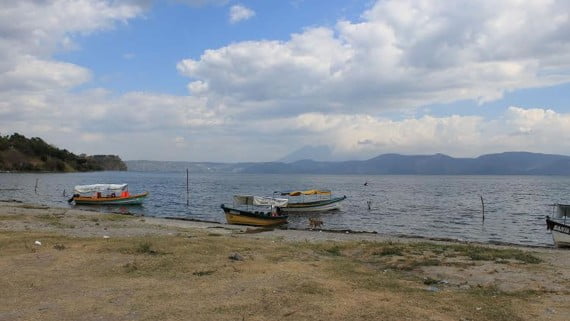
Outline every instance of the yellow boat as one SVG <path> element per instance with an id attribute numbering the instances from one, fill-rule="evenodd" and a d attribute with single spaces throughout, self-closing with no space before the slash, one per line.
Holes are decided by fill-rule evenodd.
<path id="1" fill-rule="evenodd" d="M 228 207 L 221 203 L 221 207 L 225 213 L 226 219 L 229 224 L 234 224 L 260 226 L 270 226 L 286 224 L 288 216 L 281 213 L 280 206 L 284 206 L 288 203 L 286 199 L 278 199 L 263 197 L 244 195 L 234 195 L 234 207 Z M 254 211 L 249 209 L 250 205 L 255 206 L 271 206 L 271 211 Z M 235 205 L 244 205 L 248 206 L 248 209 L 241 209 L 235 208 Z"/>

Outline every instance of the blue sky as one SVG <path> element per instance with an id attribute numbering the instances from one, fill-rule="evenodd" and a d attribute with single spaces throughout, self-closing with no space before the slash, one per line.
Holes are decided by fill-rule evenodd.
<path id="1" fill-rule="evenodd" d="M 124 159 L 215 161 L 271 161 L 305 146 L 329 146 L 333 159 L 362 159 L 384 153 L 422 154 L 443 153 L 459 157 L 514 150 L 570 155 L 570 107 L 567 99 L 570 88 L 570 5 L 567 1 L 509 0 L 498 2 L 489 0 L 444 2 L 434 0 L 322 1 L 126 0 L 36 1 L 24 0 L 0 6 L 0 134 L 20 133 L 29 136 L 37 136 L 76 153 L 117 154 Z"/>
<path id="2" fill-rule="evenodd" d="M 298 33 L 311 26 L 333 26 L 337 20 L 349 18 L 358 20 L 361 13 L 370 6 L 370 1 L 258 1 L 239 2 L 254 11 L 263 13 L 240 23 L 230 23 L 228 16 L 228 5 L 212 4 L 195 7 L 172 1 L 155 2 L 143 16 L 123 24 L 117 23 L 112 31 L 99 31 L 86 36 L 78 35 L 74 39 L 80 50 L 64 51 L 56 54 L 56 58 L 90 68 L 95 74 L 95 79 L 84 86 L 96 87 L 101 86 L 111 88 L 118 93 L 141 90 L 146 91 L 155 91 L 179 95 L 187 94 L 188 79 L 177 72 L 176 65 L 180 60 L 187 58 L 198 58 L 207 49 L 218 48 L 235 42 L 265 39 L 287 41 L 292 33 Z"/>

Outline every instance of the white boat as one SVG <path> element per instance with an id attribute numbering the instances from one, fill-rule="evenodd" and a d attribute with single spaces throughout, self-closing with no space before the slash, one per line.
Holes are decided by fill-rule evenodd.
<path id="1" fill-rule="evenodd" d="M 566 204 L 559 204 L 557 203 L 552 205 L 556 208 L 556 213 L 552 213 L 555 215 L 552 217 L 557 218 L 561 218 L 570 217 L 570 205 Z"/>
<path id="2" fill-rule="evenodd" d="M 286 207 L 281 208 L 282 211 L 286 213 L 299 212 L 317 212 L 339 210 L 341 205 L 341 202 L 346 199 L 346 196 L 336 197 L 332 197 L 330 190 L 320 190 L 312 189 L 314 190 L 299 191 L 277 192 L 273 193 L 283 196 L 289 197 L 289 202 Z"/>
<path id="3" fill-rule="evenodd" d="M 566 219 L 552 219 L 548 216 L 546 217 L 547 229 L 551 231 L 554 242 L 557 247 L 570 247 L 570 222 L 566 224 Z"/>
<path id="4" fill-rule="evenodd" d="M 93 184 L 91 185 L 79 185 L 74 187 L 74 195 L 67 201 L 70 203 L 74 202 L 78 205 L 141 205 L 147 196 L 148 192 L 133 195 L 129 193 L 127 184 Z"/>

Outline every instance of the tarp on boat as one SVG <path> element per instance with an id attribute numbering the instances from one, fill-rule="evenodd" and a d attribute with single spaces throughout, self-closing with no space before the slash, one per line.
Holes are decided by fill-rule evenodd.
<path id="1" fill-rule="evenodd" d="M 234 203 L 238 205 L 245 205 L 268 206 L 274 206 L 283 207 L 287 205 L 289 199 L 276 198 L 266 197 L 247 195 L 234 195 Z"/>
<path id="2" fill-rule="evenodd" d="M 118 191 L 122 191 L 127 189 L 128 184 L 93 184 L 91 185 L 79 185 L 74 187 L 74 192 L 77 193 L 89 193 L 102 192 Z"/>
<path id="3" fill-rule="evenodd" d="M 254 196 L 253 203 L 254 205 L 263 206 L 274 206 L 283 207 L 287 205 L 288 203 L 288 199 L 266 197 Z"/>
<path id="4" fill-rule="evenodd" d="M 331 194 L 331 190 L 321 190 L 313 189 L 311 190 L 300 191 L 296 191 L 278 192 L 283 196 L 292 196 L 311 195 L 329 195 Z"/>

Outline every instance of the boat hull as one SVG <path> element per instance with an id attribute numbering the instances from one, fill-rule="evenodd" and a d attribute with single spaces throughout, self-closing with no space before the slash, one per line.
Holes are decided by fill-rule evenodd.
<path id="1" fill-rule="evenodd" d="M 288 216 L 284 215 L 276 216 L 271 216 L 265 213 L 253 212 L 247 211 L 226 207 L 222 204 L 221 208 L 223 209 L 226 217 L 227 222 L 230 224 L 246 225 L 257 226 L 274 226 L 284 224 L 286 224 Z"/>
<path id="2" fill-rule="evenodd" d="M 558 247 L 570 247 L 570 224 L 566 224 L 558 221 L 551 220 L 548 216 L 546 220 L 547 224 L 547 229 L 551 230 L 554 243 Z"/>
<path id="3" fill-rule="evenodd" d="M 553 229 L 552 234 L 554 242 L 557 247 L 570 247 L 570 235 L 565 233 L 564 233 L 554 230 Z"/>
<path id="4" fill-rule="evenodd" d="M 76 205 L 141 205 L 148 194 L 147 192 L 143 193 L 126 197 L 102 197 L 98 198 L 90 197 L 85 197 L 77 196 L 72 199 Z"/>
<path id="5" fill-rule="evenodd" d="M 328 211 L 339 210 L 341 206 L 341 202 L 345 200 L 347 196 L 341 196 L 343 197 L 338 197 L 327 200 L 322 200 L 310 202 L 296 203 L 290 203 L 285 207 L 281 208 L 282 211 L 286 213 L 297 212 L 317 212 Z"/>

